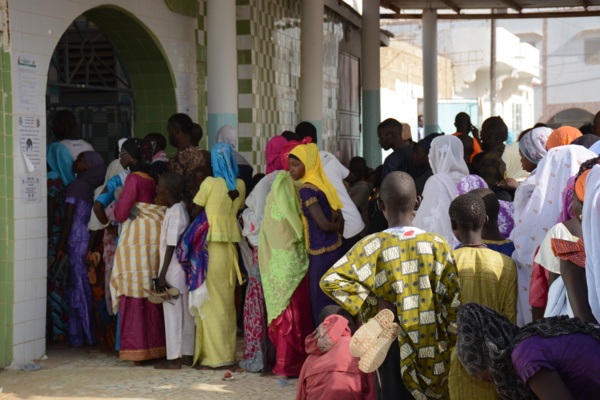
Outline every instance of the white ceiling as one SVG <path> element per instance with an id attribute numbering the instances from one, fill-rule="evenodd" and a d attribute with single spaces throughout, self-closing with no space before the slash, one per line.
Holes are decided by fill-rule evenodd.
<path id="1" fill-rule="evenodd" d="M 413 9 L 439 9 L 454 10 L 481 9 L 512 9 L 518 11 L 529 9 L 569 7 L 579 7 L 600 6 L 600 0 L 382 0 L 382 7 L 391 6 L 392 9 L 400 10 Z"/>

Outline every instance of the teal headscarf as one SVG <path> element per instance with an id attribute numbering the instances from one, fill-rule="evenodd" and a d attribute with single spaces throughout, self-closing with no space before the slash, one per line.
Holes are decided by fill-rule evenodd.
<path id="1" fill-rule="evenodd" d="M 230 144 L 226 143 L 218 143 L 213 146 L 211 153 L 211 160 L 214 177 L 219 177 L 225 179 L 229 191 L 236 190 L 236 180 L 239 175 L 239 171 L 234 152 Z"/>
<path id="2" fill-rule="evenodd" d="M 53 179 L 60 178 L 65 186 L 69 185 L 75 178 L 73 171 L 73 163 L 74 161 L 67 147 L 59 142 L 50 144 L 47 148 L 47 163 L 50 169 L 47 174 L 48 179 Z"/>

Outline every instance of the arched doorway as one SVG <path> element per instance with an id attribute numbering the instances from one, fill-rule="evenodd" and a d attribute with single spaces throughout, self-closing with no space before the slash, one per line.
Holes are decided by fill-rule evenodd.
<path id="1" fill-rule="evenodd" d="M 93 22 L 81 15 L 70 25 L 59 41 L 52 56 L 48 73 L 47 102 L 47 122 L 48 132 L 52 132 L 54 123 L 52 116 L 60 109 L 68 109 L 74 113 L 78 121 L 77 128 L 78 137 L 88 141 L 107 161 L 114 158 L 111 150 L 115 149 L 119 138 L 132 136 L 134 103 L 133 91 L 128 73 L 118 51 L 102 30 Z"/>
<path id="2" fill-rule="evenodd" d="M 105 5 L 88 10 L 73 21 L 60 40 L 51 59 L 48 76 L 47 107 L 47 125 L 50 139 L 52 130 L 51 114 L 57 109 L 71 109 L 78 117 L 80 137 L 90 142 L 109 160 L 119 137 L 135 136 L 142 137 L 151 132 L 165 132 L 167 118 L 176 112 L 175 78 L 163 49 L 156 37 L 140 20 L 127 11 L 115 6 Z"/>
<path id="3" fill-rule="evenodd" d="M 585 110 L 578 108 L 570 108 L 565 110 L 564 110 L 557 113 L 551 118 L 548 120 L 547 125 L 555 129 L 561 126 L 567 125 L 572 126 L 578 128 L 584 125 L 592 122 L 593 118 L 593 114 Z"/>
<path id="4" fill-rule="evenodd" d="M 113 159 L 117 141 L 120 137 L 143 136 L 151 132 L 165 132 L 167 118 L 176 112 L 175 78 L 164 51 L 156 37 L 143 23 L 132 14 L 116 6 L 101 6 L 87 11 L 77 17 L 64 32 L 53 53 L 49 66 L 46 102 L 48 142 L 52 139 L 52 114 L 59 109 L 71 109 L 77 116 L 80 137 L 91 143 L 109 161 Z M 55 279 L 52 272 L 48 274 L 49 280 Z M 47 339 L 50 339 L 51 330 L 47 329 Z M 107 314 L 96 309 L 101 316 Z M 52 295 L 51 282 L 48 293 Z"/>

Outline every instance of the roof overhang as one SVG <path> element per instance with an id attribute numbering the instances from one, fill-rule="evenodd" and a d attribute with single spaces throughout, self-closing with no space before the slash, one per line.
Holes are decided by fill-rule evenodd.
<path id="1" fill-rule="evenodd" d="M 421 19 L 423 9 L 437 9 L 438 19 L 511 19 L 534 18 L 579 17 L 600 16 L 600 0 L 381 0 L 381 7 L 391 10 L 391 13 L 381 13 L 381 19 Z"/>

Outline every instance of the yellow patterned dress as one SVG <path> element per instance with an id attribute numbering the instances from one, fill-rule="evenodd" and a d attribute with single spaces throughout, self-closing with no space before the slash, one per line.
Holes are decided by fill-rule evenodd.
<path id="1" fill-rule="evenodd" d="M 396 308 L 402 330 L 398 338 L 400 350 L 400 370 L 404 384 L 415 399 L 444 399 L 449 396 L 446 382 L 450 361 L 450 349 L 456 342 L 456 314 L 460 303 L 458 276 L 451 248 L 443 238 L 414 227 L 392 228 L 366 237 L 357 244 L 330 269 L 326 273 L 321 282 L 322 289 L 353 315 L 360 313 L 365 321 L 377 314 L 377 303 L 368 297 L 370 292 L 379 297 L 392 303 Z"/>

